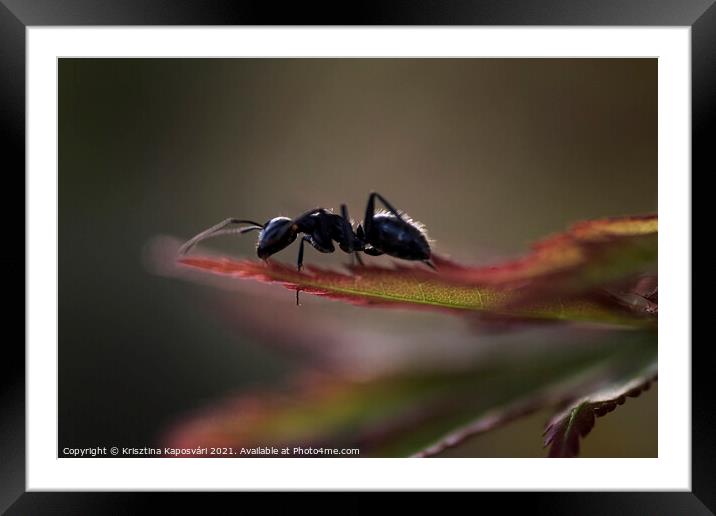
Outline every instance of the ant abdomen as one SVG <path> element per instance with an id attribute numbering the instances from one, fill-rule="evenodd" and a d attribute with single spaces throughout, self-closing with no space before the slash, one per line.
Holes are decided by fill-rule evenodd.
<path id="1" fill-rule="evenodd" d="M 431 253 L 429 244 L 422 227 L 411 220 L 399 218 L 391 213 L 379 213 L 374 216 L 371 224 L 370 231 L 366 233 L 366 242 L 383 253 L 400 259 L 425 261 L 430 259 Z"/>

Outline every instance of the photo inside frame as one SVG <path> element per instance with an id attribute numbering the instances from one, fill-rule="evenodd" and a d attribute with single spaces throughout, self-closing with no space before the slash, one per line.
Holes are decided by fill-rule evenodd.
<path id="1" fill-rule="evenodd" d="M 59 153 L 59 457 L 562 457 L 657 457 L 657 445 L 657 59 L 452 59 L 334 58 L 168 59 L 58 59 Z M 239 219 L 202 236 L 190 250 L 182 244 L 228 218 Z M 296 271 L 302 245 L 303 270 Z"/>

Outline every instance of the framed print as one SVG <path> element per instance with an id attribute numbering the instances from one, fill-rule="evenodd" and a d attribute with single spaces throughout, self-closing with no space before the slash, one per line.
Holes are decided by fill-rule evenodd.
<path id="1" fill-rule="evenodd" d="M 139 11 L 114 2 L 101 11 L 79 1 L 55 4 L 6 2 L 2 9 L 5 152 L 25 174 L 25 346 L 8 339 L 5 435 L 2 465 L 10 514 L 42 513 L 47 504 L 131 509 L 142 497 L 127 493 L 89 495 L 82 491 L 549 491 L 530 494 L 559 512 L 588 505 L 601 513 L 613 507 L 706 513 L 713 506 L 710 428 L 699 347 L 691 347 L 691 167 L 705 167 L 712 117 L 714 7 L 701 3 L 572 6 L 564 3 L 536 14 L 518 2 L 504 10 L 482 4 L 367 9 L 353 22 L 332 14 L 242 12 L 242 6 L 148 3 Z"/>

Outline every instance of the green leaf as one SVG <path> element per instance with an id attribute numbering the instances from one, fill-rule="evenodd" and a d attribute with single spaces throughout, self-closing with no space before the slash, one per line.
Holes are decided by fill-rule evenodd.
<path id="1" fill-rule="evenodd" d="M 656 272 L 658 252 L 658 217 L 653 215 L 608 218 L 581 222 L 574 225 L 567 231 L 538 242 L 532 246 L 532 252 L 524 257 L 489 267 L 464 267 L 457 272 L 447 271 L 459 283 L 500 286 L 518 286 L 519 290 L 512 304 L 528 304 L 537 300 L 544 300 L 577 295 L 613 285 L 640 274 Z"/>
<path id="2" fill-rule="evenodd" d="M 313 372 L 301 375 L 285 387 L 257 390 L 220 403 L 177 423 L 167 435 L 163 445 L 178 448 L 191 448 L 197 446 L 244 448 L 263 446 L 287 447 L 304 446 L 339 448 L 359 447 L 363 456 L 407 456 L 418 452 L 460 426 L 519 403 L 541 396 L 539 406 L 587 392 L 619 368 L 633 370 L 654 359 L 656 349 L 652 336 L 645 332 L 605 332 L 598 345 L 573 348 L 538 357 L 536 353 L 486 363 L 482 361 L 464 365 L 461 370 L 401 372 L 367 380 L 360 380 Z"/>
<path id="3" fill-rule="evenodd" d="M 634 378 L 626 382 L 617 383 L 582 398 L 575 402 L 565 410 L 557 415 L 547 424 L 544 435 L 544 445 L 550 447 L 549 457 L 575 457 L 579 454 L 580 446 L 580 440 L 590 433 L 594 426 L 596 418 L 601 417 L 611 412 L 619 406 L 624 404 L 627 398 L 639 396 L 643 392 L 649 389 L 651 385 L 657 378 L 655 362 Z"/>

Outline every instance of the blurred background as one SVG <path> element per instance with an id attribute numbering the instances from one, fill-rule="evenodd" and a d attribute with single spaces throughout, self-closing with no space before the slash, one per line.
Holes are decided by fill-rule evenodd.
<path id="1" fill-rule="evenodd" d="M 511 343 L 473 333 L 463 321 L 448 315 L 362 308 L 304 295 L 302 307 L 295 307 L 292 293 L 279 287 L 255 284 L 204 284 L 164 275 L 154 253 L 163 235 L 183 240 L 229 216 L 265 221 L 276 215 L 292 216 L 317 205 L 336 209 L 345 201 L 354 219 L 362 219 L 368 193 L 374 189 L 427 226 L 435 251 L 469 263 L 484 263 L 525 253 L 530 243 L 582 219 L 657 211 L 657 60 L 645 59 L 59 59 L 59 447 L 158 446 L 166 429 L 179 419 L 223 397 L 283 383 L 314 351 L 317 331 L 336 344 L 320 351 L 321 359 L 335 369 L 368 375 L 408 362 L 432 364 L 524 348 L 531 339 L 516 336 Z M 652 390 L 599 422 L 582 450 L 584 456 L 656 456 L 656 390 Z M 458 456 L 545 456 L 540 437 L 548 411 L 474 440 L 451 453 Z M 237 257 L 254 257 L 255 233 L 243 237 L 211 240 L 206 246 Z M 320 255 L 308 247 L 305 263 L 339 266 L 348 260 L 344 254 Z M 297 244 L 274 257 L 295 264 Z"/>

